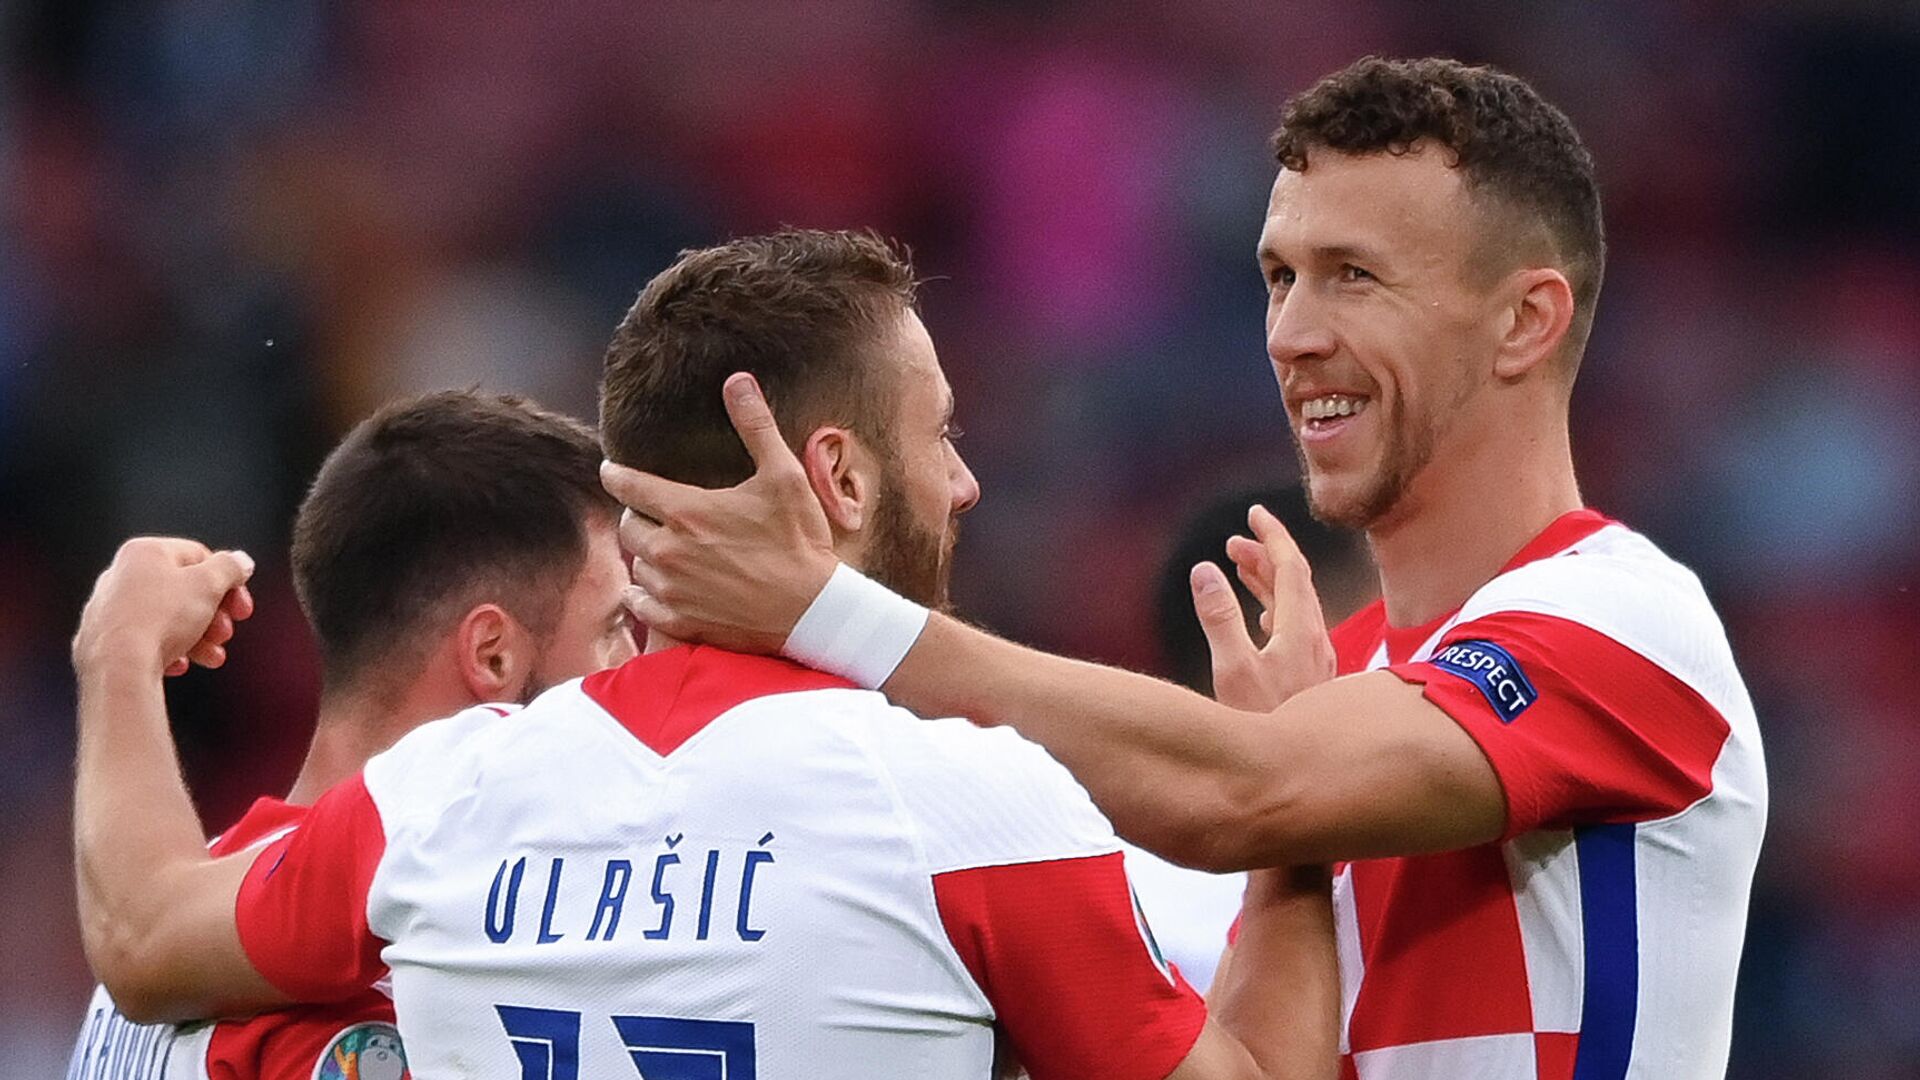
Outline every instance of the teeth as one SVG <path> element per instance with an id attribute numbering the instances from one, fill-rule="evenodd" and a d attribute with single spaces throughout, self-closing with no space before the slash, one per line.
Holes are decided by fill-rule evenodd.
<path id="1" fill-rule="evenodd" d="M 1363 411 L 1368 399 L 1341 394 L 1333 394 L 1307 400 L 1302 406 L 1302 415 L 1305 420 L 1322 420 L 1356 415 Z"/>

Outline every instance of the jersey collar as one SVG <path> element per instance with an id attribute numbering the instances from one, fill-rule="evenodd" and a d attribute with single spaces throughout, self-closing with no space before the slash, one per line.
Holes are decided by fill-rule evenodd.
<path id="1" fill-rule="evenodd" d="M 1603 528 L 1617 522 L 1592 508 L 1581 508 L 1559 516 L 1517 552 L 1500 570 L 1498 574 L 1506 574 L 1530 563 L 1562 553 Z M 1383 637 L 1388 651 L 1389 662 L 1402 662 L 1410 657 L 1444 625 L 1459 613 L 1457 608 L 1423 624 L 1403 628 L 1394 626 L 1384 620 L 1384 601 L 1378 601 L 1382 606 Z"/>

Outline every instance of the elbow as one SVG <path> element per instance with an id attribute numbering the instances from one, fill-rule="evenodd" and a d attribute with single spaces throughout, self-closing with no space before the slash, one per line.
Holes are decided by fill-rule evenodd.
<path id="1" fill-rule="evenodd" d="M 181 990 L 149 936 L 132 927 L 97 927 L 90 927 L 84 941 L 86 956 L 96 977 L 111 997 L 119 1012 L 129 1020 L 138 1024 L 176 1023 L 200 1018 L 193 1014 L 192 1003 Z"/>

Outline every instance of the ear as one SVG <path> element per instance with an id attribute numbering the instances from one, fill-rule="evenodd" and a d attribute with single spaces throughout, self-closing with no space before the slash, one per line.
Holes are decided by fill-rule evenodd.
<path id="1" fill-rule="evenodd" d="M 851 432 L 839 427 L 823 427 L 814 431 L 802 448 L 801 461 L 811 487 L 836 533 L 857 534 L 864 526 L 873 493 L 869 475 L 869 457 Z"/>
<path id="2" fill-rule="evenodd" d="M 534 650 L 525 629 L 497 604 L 487 603 L 474 607 L 463 617 L 456 630 L 456 660 L 463 683 L 476 703 L 518 700 L 530 677 Z"/>
<path id="3" fill-rule="evenodd" d="M 1570 285 L 1563 273 L 1550 268 L 1533 268 L 1516 273 L 1510 281 L 1509 316 L 1495 356 L 1495 374 L 1502 379 L 1519 379 L 1555 356 L 1564 345 L 1573 316 L 1574 303 Z"/>

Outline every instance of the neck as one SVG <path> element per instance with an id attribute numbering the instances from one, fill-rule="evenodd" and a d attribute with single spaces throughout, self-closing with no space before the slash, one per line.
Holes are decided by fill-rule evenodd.
<path id="1" fill-rule="evenodd" d="M 336 784 L 358 773 L 369 758 L 383 751 L 408 732 L 426 722 L 450 716 L 475 703 L 472 698 L 418 683 L 395 694 L 373 690 L 324 692 L 313 737 L 305 761 L 285 800 L 293 805 L 310 805 Z"/>
<path id="2" fill-rule="evenodd" d="M 655 629 L 648 628 L 642 652 L 648 654 L 664 651 L 685 643 L 681 640 L 665 634 Z"/>
<path id="3" fill-rule="evenodd" d="M 1422 625 L 1457 609 L 1556 518 L 1582 505 L 1574 474 L 1565 421 L 1540 437 L 1517 445 L 1490 440 L 1438 454 L 1383 520 L 1368 528 L 1390 625 L 1402 627 Z"/>

